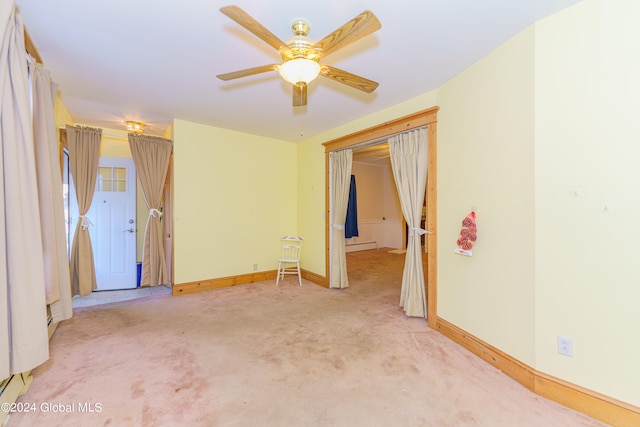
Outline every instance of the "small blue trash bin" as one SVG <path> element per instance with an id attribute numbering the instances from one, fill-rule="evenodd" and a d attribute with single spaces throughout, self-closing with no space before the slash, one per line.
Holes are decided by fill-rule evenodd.
<path id="1" fill-rule="evenodd" d="M 141 277 L 142 267 L 142 263 L 137 263 L 137 287 L 140 287 L 141 283 Z"/>

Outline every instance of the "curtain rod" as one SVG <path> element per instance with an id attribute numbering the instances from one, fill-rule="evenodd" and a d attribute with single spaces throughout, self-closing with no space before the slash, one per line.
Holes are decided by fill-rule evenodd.
<path id="1" fill-rule="evenodd" d="M 128 140 L 128 135 L 121 135 L 113 134 L 102 132 L 101 136 L 106 136 L 112 138 L 127 140 Z"/>
<path id="2" fill-rule="evenodd" d="M 103 128 L 96 128 L 101 130 L 101 136 L 124 140 L 128 141 L 128 133 L 120 134 L 106 132 L 105 133 Z M 147 134 L 142 134 L 142 136 L 150 137 L 152 138 L 156 138 L 169 139 L 162 136 L 158 136 Z M 59 127 L 59 130 L 61 134 L 65 134 L 66 136 L 66 127 Z M 84 125 L 78 124 L 78 126 L 86 126 Z M 90 126 L 93 127 L 95 126 Z"/>
<path id="3" fill-rule="evenodd" d="M 101 136 L 106 136 L 112 138 L 120 139 L 124 140 L 128 140 L 128 136 L 127 134 L 123 135 L 119 135 L 114 133 L 109 133 L 101 132 Z M 66 127 L 59 127 L 59 131 L 62 136 L 63 134 L 65 139 L 66 137 Z"/>
<path id="4" fill-rule="evenodd" d="M 43 61 L 40 55 L 38 50 L 35 45 L 28 32 L 26 26 L 24 26 L 24 32 L 25 48 L 28 53 L 35 59 L 38 64 L 43 65 Z"/>
<path id="5" fill-rule="evenodd" d="M 429 125 L 420 126 L 407 131 L 406 130 L 387 135 L 371 140 L 363 142 L 354 146 L 350 147 L 354 152 L 363 149 L 388 142 L 388 139 L 394 136 L 402 134 L 408 132 L 421 129 L 427 129 Z"/>

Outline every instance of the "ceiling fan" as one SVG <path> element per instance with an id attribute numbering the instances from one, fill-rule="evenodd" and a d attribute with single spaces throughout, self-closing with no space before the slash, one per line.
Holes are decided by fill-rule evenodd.
<path id="1" fill-rule="evenodd" d="M 336 30 L 321 40 L 316 42 L 308 37 L 309 23 L 303 19 L 294 20 L 291 28 L 294 35 L 285 41 L 281 40 L 244 11 L 236 6 L 221 7 L 221 12 L 280 52 L 283 63 L 261 66 L 218 75 L 217 78 L 226 81 L 266 72 L 278 70 L 281 76 L 293 86 L 293 106 L 303 106 L 307 104 L 307 84 L 319 75 L 323 76 L 367 93 L 373 92 L 379 86 L 376 82 L 329 65 L 319 63 L 321 58 L 366 36 L 381 28 L 381 24 L 375 15 L 369 11 L 364 11 Z"/>

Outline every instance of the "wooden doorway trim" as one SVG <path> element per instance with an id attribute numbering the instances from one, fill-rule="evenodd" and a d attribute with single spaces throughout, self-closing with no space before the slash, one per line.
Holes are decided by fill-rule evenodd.
<path id="1" fill-rule="evenodd" d="M 173 168 L 173 161 L 174 157 L 173 152 L 171 154 L 163 191 L 163 200 L 162 204 L 163 208 L 163 228 L 164 244 L 166 267 L 167 265 L 168 284 L 169 288 L 173 289 L 174 283 L 174 247 L 173 243 L 174 211 L 174 205 Z"/>
<path id="2" fill-rule="evenodd" d="M 436 328 L 437 324 L 437 221 L 436 213 L 437 167 L 437 113 L 439 108 L 437 106 L 372 127 L 323 143 L 325 150 L 325 268 L 326 286 L 329 286 L 330 248 L 329 236 L 330 226 L 330 203 L 329 199 L 330 187 L 329 164 L 329 153 L 343 149 L 355 147 L 382 138 L 428 125 L 428 170 L 426 187 L 427 215 L 426 229 L 431 232 L 428 239 L 427 271 L 425 275 L 425 283 L 427 299 L 427 323 L 432 328 Z"/>

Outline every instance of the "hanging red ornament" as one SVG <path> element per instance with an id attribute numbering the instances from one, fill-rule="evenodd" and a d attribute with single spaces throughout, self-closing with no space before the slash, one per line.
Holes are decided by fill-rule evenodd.
<path id="1" fill-rule="evenodd" d="M 477 232 L 476 215 L 475 211 L 471 211 L 463 220 L 462 223 L 462 227 L 459 236 L 456 243 L 458 247 L 454 251 L 460 254 L 470 256 L 472 255 L 471 251 L 477 238 Z"/>

